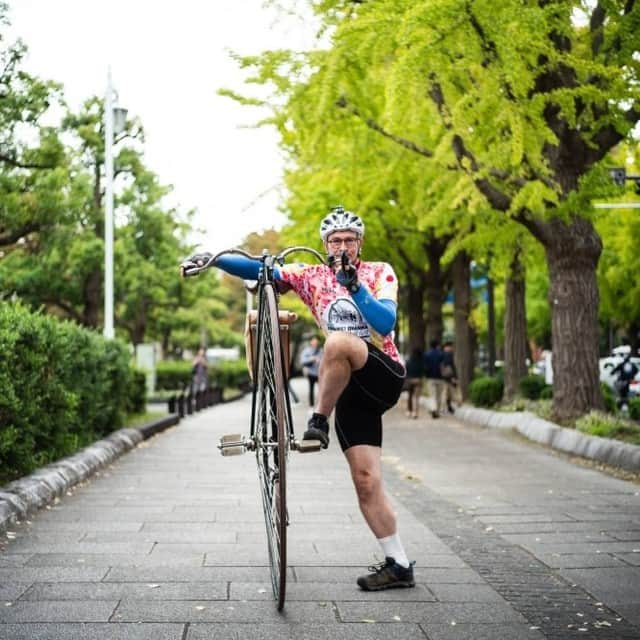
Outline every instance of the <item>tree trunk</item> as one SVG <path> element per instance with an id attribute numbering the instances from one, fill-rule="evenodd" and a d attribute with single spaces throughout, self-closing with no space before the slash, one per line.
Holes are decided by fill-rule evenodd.
<path id="1" fill-rule="evenodd" d="M 487 343 L 488 365 L 488 372 L 489 376 L 495 376 L 496 347 L 496 333 L 495 310 L 494 281 L 488 274 L 487 276 Z"/>
<path id="2" fill-rule="evenodd" d="M 84 289 L 84 301 L 82 317 L 82 321 L 85 326 L 97 329 L 99 326 L 100 311 L 102 304 L 102 273 L 99 271 L 95 271 L 86 278 Z"/>
<path id="3" fill-rule="evenodd" d="M 527 337 L 525 291 L 525 270 L 520 260 L 519 250 L 514 256 L 510 266 L 510 272 L 506 284 L 506 296 L 504 326 L 504 349 L 505 353 L 504 360 L 504 399 L 508 401 L 512 399 L 518 391 L 520 379 L 527 374 L 526 360 L 527 356 Z"/>
<path id="4" fill-rule="evenodd" d="M 407 283 L 407 309 L 408 329 L 409 333 L 408 340 L 408 353 L 410 353 L 416 348 L 423 350 L 425 349 L 425 343 L 426 325 L 423 311 L 424 305 L 424 284 L 420 283 L 416 286 L 411 281 Z"/>
<path id="5" fill-rule="evenodd" d="M 425 295 L 427 304 L 426 317 L 426 340 L 427 346 L 433 339 L 442 340 L 444 327 L 442 308 L 447 296 L 448 280 L 448 270 L 443 270 L 441 266 L 441 259 L 447 247 L 447 242 L 440 239 L 432 238 L 425 247 L 428 263 L 428 269 L 425 282 Z"/>
<path id="6" fill-rule="evenodd" d="M 552 363 L 554 375 L 553 413 L 555 419 L 566 423 L 592 410 L 604 408 L 599 379 L 598 352 L 598 318 L 599 296 L 596 275 L 597 264 L 602 250 L 601 240 L 590 221 L 575 217 L 569 225 L 557 218 L 541 225 L 550 278 L 550 289 L 549 294 L 552 319 Z"/>
<path id="7" fill-rule="evenodd" d="M 460 252 L 454 259 L 452 265 L 454 300 L 455 360 L 460 391 L 463 399 L 467 399 L 469 386 L 473 373 L 473 336 L 470 324 L 471 310 L 470 258 L 465 252 Z"/>

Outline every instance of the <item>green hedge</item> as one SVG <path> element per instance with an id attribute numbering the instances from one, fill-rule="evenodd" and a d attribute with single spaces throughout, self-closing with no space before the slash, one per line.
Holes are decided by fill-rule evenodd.
<path id="1" fill-rule="evenodd" d="M 128 412 L 145 404 L 144 390 L 130 365 L 130 356 L 126 345 L 118 341 L 106 341 L 98 334 L 70 322 L 63 322 L 41 313 L 33 313 L 19 303 L 0 302 L 0 432 L 0 484 L 33 471 L 37 467 L 73 453 L 84 446 L 122 426 Z"/>
<path id="2" fill-rule="evenodd" d="M 490 407 L 495 405 L 502 399 L 504 386 L 502 379 L 494 377 L 480 377 L 475 379 L 470 383 L 469 392 L 469 396 L 472 403 L 477 406 L 486 407 Z"/>
<path id="3" fill-rule="evenodd" d="M 189 386 L 192 378 L 192 368 L 191 361 L 163 361 L 158 363 L 156 370 L 156 386 L 158 390 L 182 390 Z M 237 388 L 250 379 L 245 359 L 234 361 L 224 361 L 214 367 L 209 365 L 208 372 L 208 379 L 211 387 L 228 388 Z"/>
<path id="4" fill-rule="evenodd" d="M 181 390 L 190 385 L 192 374 L 192 363 L 186 361 L 162 361 L 157 363 L 156 370 L 156 388 L 159 390 Z"/>

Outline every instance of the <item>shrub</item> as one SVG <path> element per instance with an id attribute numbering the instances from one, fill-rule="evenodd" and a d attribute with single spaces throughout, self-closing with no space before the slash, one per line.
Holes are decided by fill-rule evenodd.
<path id="1" fill-rule="evenodd" d="M 640 397 L 635 397 L 630 399 L 628 403 L 629 413 L 629 417 L 634 420 L 640 420 Z"/>
<path id="2" fill-rule="evenodd" d="M 124 421 L 134 385 L 127 346 L 118 341 L 105 341 L 101 335 L 70 322 L 62 322 L 50 316 L 32 312 L 20 304 L 0 302 L 0 441 L 0 483 L 27 473 L 42 465 L 69 454 L 121 426 Z"/>
<path id="3" fill-rule="evenodd" d="M 519 383 L 519 388 L 522 395 L 527 399 L 536 400 L 540 398 L 542 392 L 546 385 L 544 377 L 532 374 L 522 377 Z"/>
<path id="4" fill-rule="evenodd" d="M 492 377 L 480 377 L 472 381 L 469 388 L 469 394 L 471 402 L 476 406 L 489 407 L 493 406 L 501 400 L 503 393 L 503 383 L 500 379 Z"/>
<path id="5" fill-rule="evenodd" d="M 182 390 L 190 385 L 192 377 L 192 366 L 191 361 L 183 360 L 181 361 L 162 361 L 157 364 L 156 371 L 156 388 L 170 390 Z"/>
<path id="6" fill-rule="evenodd" d="M 545 385 L 545 386 L 540 393 L 539 399 L 544 400 L 548 400 L 553 398 L 553 389 L 552 385 Z"/>
<path id="7" fill-rule="evenodd" d="M 617 401 L 614 392 L 607 384 L 601 383 L 601 391 L 605 407 L 605 412 L 613 414 L 617 413 Z"/>

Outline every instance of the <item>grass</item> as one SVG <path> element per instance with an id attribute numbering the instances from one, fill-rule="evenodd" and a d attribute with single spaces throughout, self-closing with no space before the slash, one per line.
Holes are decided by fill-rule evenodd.
<path id="1" fill-rule="evenodd" d="M 593 411 L 578 419 L 574 423 L 561 425 L 570 428 L 575 428 L 585 434 L 613 439 L 640 446 L 640 423 L 615 415 L 598 411 Z M 499 410 L 512 412 L 519 411 L 528 411 L 546 420 L 552 421 L 552 400 L 530 400 L 518 398 L 507 404 L 501 404 L 495 408 Z"/>
<path id="2" fill-rule="evenodd" d="M 596 411 L 593 411 L 588 414 L 580 418 L 576 422 L 575 427 L 580 431 L 587 434 L 619 440 L 636 445 L 640 445 L 640 425 L 630 420 Z"/>

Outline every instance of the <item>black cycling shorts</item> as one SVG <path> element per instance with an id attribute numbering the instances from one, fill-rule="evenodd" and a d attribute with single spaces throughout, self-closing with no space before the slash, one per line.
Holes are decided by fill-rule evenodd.
<path id="1" fill-rule="evenodd" d="M 369 445 L 382 447 L 382 414 L 397 403 L 405 378 L 405 370 L 402 364 L 394 360 L 367 341 L 369 353 L 365 366 L 352 373 L 349 383 L 339 398 L 335 408 L 335 428 L 342 451 L 356 445 Z"/>

